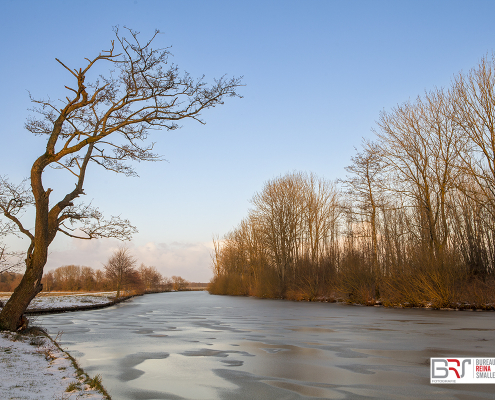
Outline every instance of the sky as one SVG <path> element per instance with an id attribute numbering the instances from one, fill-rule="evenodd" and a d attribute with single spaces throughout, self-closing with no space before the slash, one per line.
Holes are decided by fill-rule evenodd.
<path id="1" fill-rule="evenodd" d="M 436 87 L 447 87 L 455 73 L 468 71 L 495 49 L 495 1 L 351 1 L 216 1 L 120 0 L 72 2 L 62 1 L 5 1 L 0 4 L 1 61 L 0 66 L 2 90 L 0 105 L 1 121 L 0 174 L 17 183 L 28 176 L 33 161 L 44 152 L 45 140 L 23 129 L 31 105 L 29 97 L 58 99 L 67 95 L 63 86 L 73 84 L 72 76 L 55 61 L 56 57 L 72 68 L 85 66 L 85 57 L 91 58 L 109 47 L 114 35 L 112 26 L 126 26 L 140 32 L 141 39 L 149 39 L 156 28 L 162 33 L 156 38 L 156 47 L 170 47 L 174 63 L 194 77 L 204 76 L 207 83 L 222 76 L 243 76 L 242 98 L 227 98 L 224 105 L 203 112 L 204 126 L 195 121 L 183 121 L 181 130 L 153 132 L 151 140 L 156 142 L 155 150 L 167 161 L 135 164 L 139 178 L 128 178 L 93 166 L 88 170 L 85 186 L 85 198 L 107 215 L 121 215 L 140 230 L 127 245 L 139 263 L 155 266 L 164 276 L 179 275 L 191 281 L 208 282 L 212 276 L 210 261 L 213 235 L 223 236 L 247 215 L 253 195 L 262 189 L 266 181 L 293 171 L 306 171 L 331 180 L 346 177 L 346 167 L 364 139 L 371 139 L 380 113 Z M 84 241 L 58 236 L 52 244 L 45 271 L 70 264 L 101 268 L 121 243 L 113 239 Z M 49 171 L 44 181 L 46 187 L 53 187 L 52 200 L 61 197 L 75 185 L 63 171 Z M 28 246 L 26 240 L 7 239 L 11 247 L 22 250 Z M 33 214 L 24 214 L 25 227 L 33 228 Z"/>

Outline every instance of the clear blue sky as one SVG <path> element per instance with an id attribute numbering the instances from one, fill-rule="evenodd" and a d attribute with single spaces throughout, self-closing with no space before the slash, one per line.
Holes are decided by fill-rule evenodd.
<path id="1" fill-rule="evenodd" d="M 84 66 L 84 57 L 90 58 L 107 48 L 113 37 L 112 25 L 129 26 L 147 38 L 158 28 L 162 33 L 156 41 L 161 46 L 172 46 L 173 61 L 193 76 L 205 74 L 208 81 L 223 75 L 244 76 L 243 99 L 227 99 L 226 104 L 203 113 L 206 126 L 190 120 L 175 132 L 156 132 L 151 139 L 157 142 L 156 150 L 169 161 L 137 165 L 138 178 L 128 178 L 95 168 L 89 171 L 86 187 L 87 198 L 106 213 L 128 217 L 140 230 L 130 245 L 140 262 L 155 266 L 167 276 L 177 274 L 191 280 L 204 281 L 211 277 L 208 253 L 212 234 L 225 234 L 247 214 L 250 198 L 267 180 L 290 171 L 310 171 L 329 179 L 344 177 L 346 167 L 363 137 L 372 138 L 371 132 L 379 113 L 437 86 L 447 86 L 455 73 L 468 70 L 495 47 L 494 1 L 168 1 L 3 1 L 0 5 L 2 48 L 0 111 L 2 115 L 2 140 L 0 150 L 0 173 L 18 181 L 27 176 L 32 162 L 44 149 L 44 141 L 23 129 L 30 105 L 28 91 L 35 97 L 62 98 L 65 86 L 72 83 L 71 77 L 55 60 L 55 56 L 73 68 Z M 70 263 L 100 267 L 118 244 L 112 241 L 77 243 L 73 240 L 55 239 L 47 269 Z M 66 178 L 47 177 L 46 186 L 54 187 Z M 62 195 L 62 188 L 52 194 L 52 199 Z"/>

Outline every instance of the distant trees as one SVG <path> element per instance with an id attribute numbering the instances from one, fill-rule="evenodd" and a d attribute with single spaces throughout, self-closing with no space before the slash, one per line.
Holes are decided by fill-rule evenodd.
<path id="1" fill-rule="evenodd" d="M 173 290 L 180 291 L 184 290 L 188 287 L 189 283 L 189 282 L 179 276 L 172 276 L 171 278 L 172 286 Z"/>
<path id="2" fill-rule="evenodd" d="M 97 285 L 97 282 L 95 278 L 95 274 L 94 270 L 90 267 L 84 266 L 82 266 L 80 275 L 81 287 L 88 288 L 85 290 L 91 291 L 95 290 Z"/>
<path id="3" fill-rule="evenodd" d="M 107 270 L 96 270 L 87 266 L 68 265 L 59 267 L 44 274 L 43 279 L 44 291 L 82 291 L 86 292 L 97 291 L 111 291 L 118 290 L 119 283 L 114 273 L 106 274 Z M 134 268 L 128 269 L 124 279 L 120 283 L 119 297 L 124 289 L 128 293 L 139 293 L 178 290 L 186 290 L 190 285 L 195 286 L 204 287 L 205 284 L 195 283 L 191 283 L 179 276 L 173 276 L 169 278 L 164 277 L 155 267 L 141 264 L 139 268 Z M 0 275 L 0 291 L 12 291 L 16 282 L 18 282 L 23 275 L 12 273 L 4 273 Z"/>
<path id="4" fill-rule="evenodd" d="M 135 271 L 136 259 L 130 254 L 130 250 L 125 247 L 121 247 L 112 255 L 104 266 L 105 273 L 107 278 L 113 285 L 117 291 L 116 297 L 118 298 L 123 287 L 134 278 Z"/>
<path id="5" fill-rule="evenodd" d="M 212 293 L 247 294 L 270 297 L 303 298 L 307 299 L 340 297 L 350 302 L 373 304 L 378 300 L 391 305 L 415 305 L 489 307 L 495 301 L 495 60 L 486 58 L 466 74 L 456 74 L 449 89 L 436 89 L 381 113 L 375 130 L 376 140 L 364 143 L 347 168 L 348 176 L 341 181 L 342 189 L 326 181 L 304 173 L 292 173 L 267 182 L 261 192 L 252 197 L 253 208 L 237 228 L 215 241 L 213 261 L 214 276 L 209 288 Z"/>
<path id="6" fill-rule="evenodd" d="M 3 272 L 1 273 L 0 274 L 0 292 L 11 292 L 18 284 L 22 278 L 22 274 L 20 274 L 12 272 Z"/>
<path id="7" fill-rule="evenodd" d="M 44 287 L 44 291 L 85 291 L 106 290 L 110 290 L 108 282 L 104 278 L 101 271 L 96 271 L 87 266 L 67 265 L 48 272 L 43 275 L 42 282 Z"/>
<path id="8" fill-rule="evenodd" d="M 139 268 L 139 272 L 143 285 L 146 290 L 158 290 L 163 283 L 164 285 L 163 278 L 156 268 L 152 266 L 147 267 L 142 263 Z"/>

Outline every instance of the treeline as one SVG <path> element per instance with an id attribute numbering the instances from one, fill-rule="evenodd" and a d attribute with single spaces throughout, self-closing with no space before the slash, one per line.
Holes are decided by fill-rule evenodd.
<path id="1" fill-rule="evenodd" d="M 142 265 L 138 268 L 134 268 L 124 271 L 121 275 L 120 288 L 117 275 L 105 270 L 94 269 L 87 266 L 69 265 L 60 267 L 44 274 L 42 281 L 44 292 L 61 291 L 82 291 L 86 292 L 99 291 L 121 291 L 137 293 L 160 291 L 185 290 L 190 283 L 178 275 L 170 278 L 163 277 L 155 267 Z"/>
<path id="2" fill-rule="evenodd" d="M 311 174 L 293 173 L 270 180 L 251 200 L 253 207 L 244 220 L 221 240 L 214 240 L 213 277 L 209 287 L 211 293 L 249 295 L 295 299 L 341 298 L 350 302 L 374 304 L 378 301 L 388 305 L 448 307 L 492 307 L 495 302 L 495 74 L 494 60 L 485 59 L 468 73 L 456 75 L 448 89 L 436 89 L 381 114 L 376 128 L 374 141 L 366 141 L 347 166 L 348 176 L 337 182 L 330 182 Z"/>
<path id="3" fill-rule="evenodd" d="M 87 266 L 71 265 L 62 266 L 44 274 L 42 280 L 43 292 L 62 291 L 67 292 L 80 291 L 88 292 L 101 291 L 117 291 L 116 298 L 122 293 L 131 294 L 151 292 L 195 290 L 206 287 L 206 283 L 192 283 L 179 276 L 173 276 L 169 278 L 162 276 L 155 267 L 142 264 L 138 267 L 136 258 L 132 256 L 129 248 L 121 247 L 112 254 L 104 265 L 103 270 L 91 268 Z M 6 271 L 0 273 L 0 292 L 10 292 L 14 290 L 22 279 L 22 274 Z"/>
<path id="4" fill-rule="evenodd" d="M 9 292 L 13 291 L 15 287 L 19 284 L 22 278 L 22 274 L 11 272 L 1 272 L 0 275 L 0 292 Z"/>

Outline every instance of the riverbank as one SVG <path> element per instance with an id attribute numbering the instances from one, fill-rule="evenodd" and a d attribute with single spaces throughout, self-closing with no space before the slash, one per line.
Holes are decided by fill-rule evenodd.
<path id="1" fill-rule="evenodd" d="M 446 307 L 438 307 L 433 305 L 433 303 L 416 304 L 412 303 L 386 304 L 379 300 L 374 300 L 362 303 L 347 301 L 342 298 L 338 299 L 332 298 L 320 297 L 311 300 L 307 299 L 290 299 L 286 298 L 282 300 L 297 301 L 310 301 L 317 302 L 340 303 L 348 305 L 370 307 L 380 307 L 400 309 L 408 309 L 406 308 L 417 309 L 459 311 L 495 311 L 495 304 L 487 304 L 479 305 L 464 303 L 465 304 L 460 303 L 452 304 Z"/>
<path id="2" fill-rule="evenodd" d="M 58 345 L 56 339 L 51 338 L 45 331 L 35 327 L 31 327 L 21 333 L 0 332 L 0 364 L 2 368 L 2 380 L 0 380 L 0 399 L 55 400 L 74 400 L 85 399 L 102 400 L 111 398 L 103 387 L 99 375 L 91 378 L 78 366 L 76 360 Z M 25 314 L 31 316 L 98 309 L 109 307 L 143 294 L 125 295 L 115 299 L 116 292 L 80 293 L 68 292 L 40 293 L 32 302 Z M 0 292 L 0 309 L 10 297 L 11 293 Z M 151 291 L 146 294 L 160 293 Z"/>
<path id="3" fill-rule="evenodd" d="M 64 292 L 58 293 L 43 293 L 32 300 L 25 313 L 27 315 L 34 315 L 88 310 L 99 309 L 109 307 L 137 296 L 141 296 L 142 294 L 125 295 L 115 299 L 115 292 L 84 293 Z M 0 293 L 0 310 L 9 298 L 11 293 Z M 143 294 L 150 294 L 155 292 L 153 292 Z"/>
<path id="4" fill-rule="evenodd" d="M 0 380 L 0 398 L 4 399 L 51 400 L 91 399 L 96 400 L 111 399 L 102 385 L 99 376 L 91 378 L 78 366 L 76 361 L 73 357 L 58 346 L 57 342 L 42 330 L 34 326 L 21 333 L 0 332 L 0 364 L 2 368 L 2 380 Z M 45 293 L 35 298 L 25 314 L 32 316 L 42 314 L 49 314 L 73 311 L 87 310 L 108 307 L 129 299 L 134 296 L 125 296 L 114 299 L 115 292 L 101 292 L 99 293 Z M 0 293 L 0 302 L 4 303 L 10 298 L 10 293 Z"/>
<path id="5" fill-rule="evenodd" d="M 400 309 L 411 308 L 417 309 L 440 310 L 463 311 L 495 311 L 495 303 L 474 304 L 457 302 L 448 304 L 442 307 L 438 306 L 433 302 L 412 303 L 408 302 L 400 303 L 392 303 L 380 300 L 369 300 L 361 302 L 353 301 L 341 297 L 331 296 L 322 296 L 312 297 L 301 295 L 302 294 L 297 295 L 291 294 L 285 297 L 269 296 L 256 296 L 251 294 L 223 293 L 207 290 L 211 295 L 229 296 L 252 297 L 260 299 L 283 300 L 287 301 L 302 302 L 338 303 L 347 305 L 371 307 L 380 307 Z"/>
<path id="6" fill-rule="evenodd" d="M 73 310 L 88 307 L 108 306 L 113 304 L 115 292 L 81 293 L 60 292 L 58 293 L 41 293 L 32 300 L 27 309 L 27 314 L 34 314 L 44 312 L 54 312 L 66 310 Z M 2 292 L 4 293 L 0 293 L 0 310 L 11 296 L 11 293 Z"/>
<path id="7" fill-rule="evenodd" d="M 0 360 L 2 378 L 0 382 L 0 398 L 4 399 L 49 400 L 71 400 L 82 399 L 105 400 L 110 398 L 101 384 L 101 380 L 98 375 L 91 378 L 80 369 L 74 359 L 67 353 L 47 334 L 42 329 L 31 328 L 22 333 L 0 332 Z"/>

